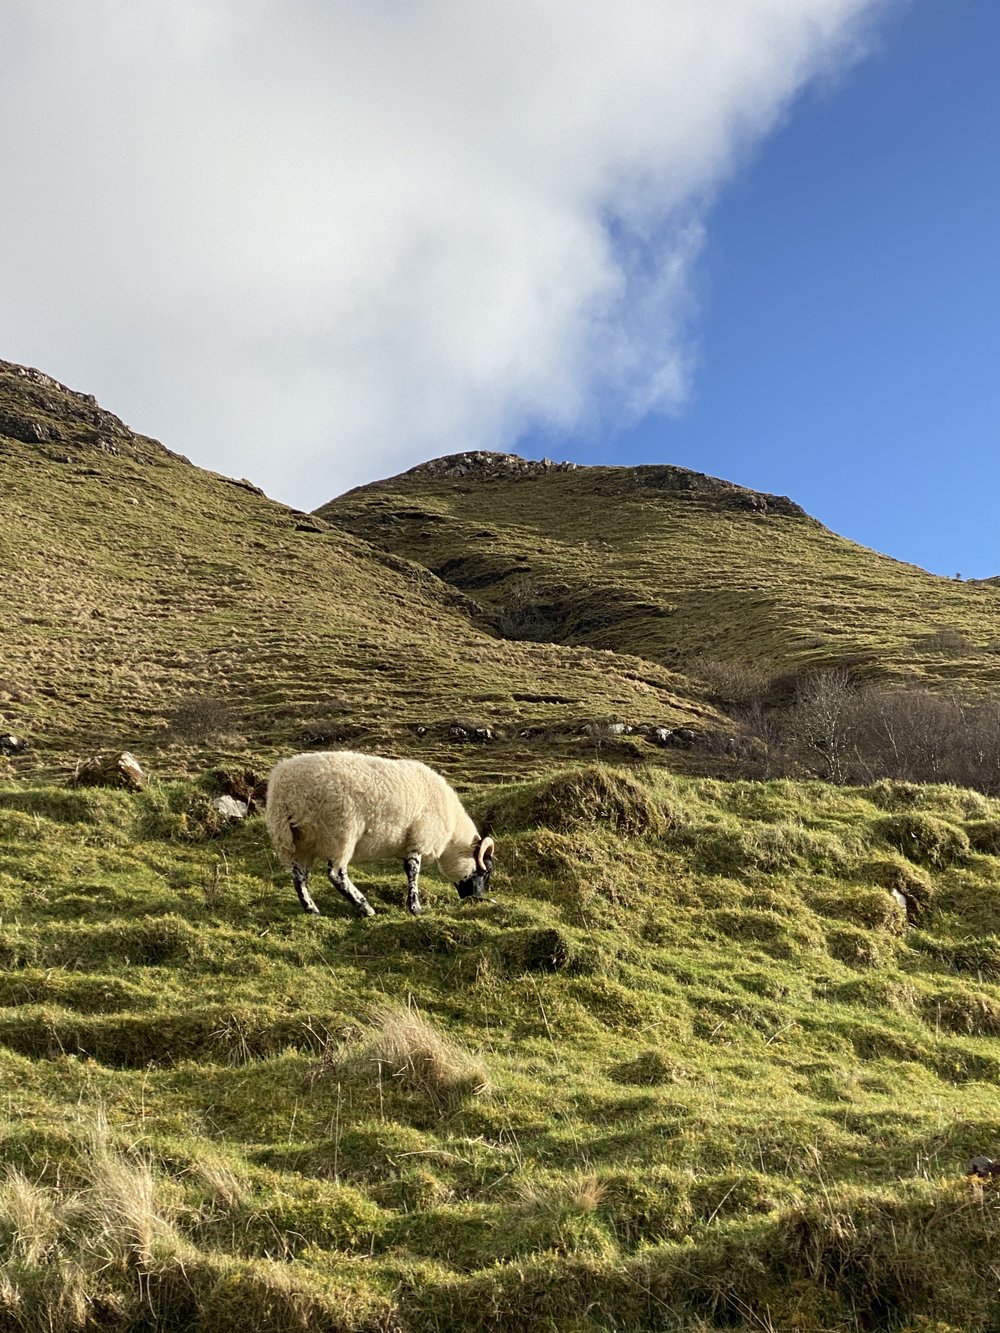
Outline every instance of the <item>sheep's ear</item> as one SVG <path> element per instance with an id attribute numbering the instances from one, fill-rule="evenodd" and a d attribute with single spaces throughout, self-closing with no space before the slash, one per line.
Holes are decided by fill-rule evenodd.
<path id="1" fill-rule="evenodd" d="M 480 840 L 475 853 L 475 859 L 477 868 L 484 871 L 490 869 L 492 865 L 494 848 L 495 847 L 494 840 L 490 837 L 485 837 Z"/>

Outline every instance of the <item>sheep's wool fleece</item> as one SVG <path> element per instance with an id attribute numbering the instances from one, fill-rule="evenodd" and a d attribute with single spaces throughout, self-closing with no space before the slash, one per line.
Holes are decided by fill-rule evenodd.
<path id="1" fill-rule="evenodd" d="M 268 783 L 267 824 L 275 849 L 287 866 L 294 860 L 307 864 L 321 856 L 340 868 L 352 861 L 376 861 L 417 851 L 437 861 L 455 843 L 461 865 L 450 854 L 445 871 L 463 876 L 474 867 L 473 849 L 478 839 L 477 829 L 444 777 L 417 760 L 383 758 L 349 751 L 331 751 L 296 755 L 276 764 Z"/>

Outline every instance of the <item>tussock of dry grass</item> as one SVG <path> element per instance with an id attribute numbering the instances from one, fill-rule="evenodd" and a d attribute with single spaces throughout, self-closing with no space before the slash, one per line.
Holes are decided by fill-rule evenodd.
<path id="1" fill-rule="evenodd" d="M 131 1158 L 102 1143 L 95 1147 L 88 1162 L 89 1187 L 81 1196 L 82 1213 L 85 1218 L 89 1246 L 104 1262 L 148 1267 L 157 1255 L 178 1246 L 179 1239 L 165 1212 L 161 1191 L 151 1160 L 145 1156 Z"/>
<path id="2" fill-rule="evenodd" d="M 18 1168 L 8 1167 L 5 1179 L 0 1186 L 0 1225 L 6 1249 L 10 1256 L 31 1265 L 47 1262 L 57 1248 L 67 1222 L 67 1208 L 65 1200 L 51 1190 L 32 1182 Z"/>
<path id="3" fill-rule="evenodd" d="M 393 1081 L 407 1091 L 416 1094 L 441 1112 L 453 1108 L 468 1098 L 485 1094 L 490 1088 L 489 1073 L 483 1060 L 454 1039 L 443 1035 L 414 1006 L 386 1003 L 374 1013 L 359 1046 L 350 1050 L 334 1063 L 333 1069 L 349 1075 L 364 1075 L 376 1081 Z"/>
<path id="4" fill-rule="evenodd" d="M 595 1212 L 603 1204 L 608 1188 L 593 1172 L 554 1181 L 521 1181 L 517 1189 L 517 1197 L 527 1209 L 541 1213 L 555 1213 L 572 1212 L 584 1214 Z"/>
<path id="5" fill-rule="evenodd" d="M 246 1183 L 227 1161 L 215 1156 L 201 1155 L 190 1169 L 190 1175 L 208 1194 L 214 1205 L 225 1210 L 230 1210 L 248 1203 L 250 1196 Z"/>

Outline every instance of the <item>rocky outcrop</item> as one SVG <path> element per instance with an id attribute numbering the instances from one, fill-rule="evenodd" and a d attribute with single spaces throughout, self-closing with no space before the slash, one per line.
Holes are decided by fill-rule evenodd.
<path id="1" fill-rule="evenodd" d="M 516 454 L 483 450 L 475 450 L 432 459 L 391 478 L 357 488 L 342 499 L 361 492 L 397 487 L 401 477 L 434 480 L 462 480 L 480 482 L 527 480 L 561 472 L 585 471 L 597 487 L 611 495 L 634 489 L 672 493 L 674 497 L 687 499 L 710 498 L 718 508 L 765 516 L 781 515 L 816 522 L 797 504 L 787 497 L 760 492 L 705 474 L 673 465 L 607 466 L 582 466 L 573 462 L 526 459 Z M 430 521 L 441 521 L 441 516 L 423 515 L 419 511 L 411 516 Z"/>
<path id="2" fill-rule="evenodd" d="M 86 454 L 95 452 L 114 457 L 123 457 L 146 464 L 159 457 L 179 457 L 154 440 L 135 433 L 115 415 L 101 408 L 93 395 L 78 393 L 38 370 L 0 360 L 0 437 L 43 448 L 51 462 L 77 462 Z"/>
<path id="3" fill-rule="evenodd" d="M 556 462 L 546 458 L 539 460 L 524 459 L 516 454 L 479 450 L 440 457 L 421 464 L 401 475 L 408 476 L 425 476 L 439 478 L 472 478 L 486 480 L 530 478 L 553 472 L 575 471 L 579 465 L 572 462 Z"/>

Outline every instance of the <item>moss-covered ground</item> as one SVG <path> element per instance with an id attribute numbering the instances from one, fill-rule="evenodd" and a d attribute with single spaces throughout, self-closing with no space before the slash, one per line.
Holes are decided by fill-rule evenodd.
<path id="1" fill-rule="evenodd" d="M 964 1175 L 971 1156 L 1000 1154 L 1000 840 L 1000 803 L 954 788 L 729 782 L 589 763 L 523 783 L 478 788 L 469 803 L 498 839 L 495 902 L 469 906 L 428 873 L 425 917 L 407 918 L 399 868 L 358 868 L 377 916 L 356 921 L 335 893 L 316 886 L 323 917 L 307 919 L 268 850 L 260 817 L 220 831 L 194 782 L 155 782 L 140 796 L 21 781 L 0 784 L 0 1060 L 3 1077 L 0 1326 L 25 1330 L 514 1330 L 896 1329 L 985 1333 L 1000 1326 L 995 1246 L 1000 1194 Z"/>

